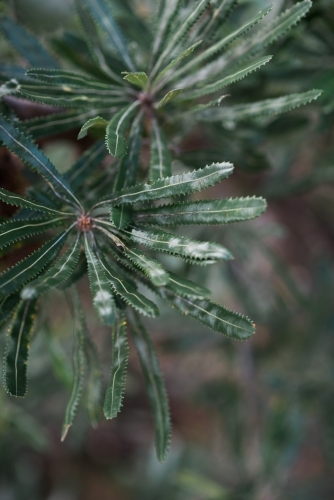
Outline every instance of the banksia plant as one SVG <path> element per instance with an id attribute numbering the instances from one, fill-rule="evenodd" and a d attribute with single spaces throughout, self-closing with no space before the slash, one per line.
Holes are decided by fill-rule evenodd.
<path id="1" fill-rule="evenodd" d="M 65 70 L 33 35 L 6 16 L 1 22 L 1 30 L 31 67 L 0 66 L 1 93 L 67 109 L 20 123 L 4 99 L 0 124 L 0 141 L 30 169 L 44 178 L 47 184 L 32 186 L 25 197 L 0 189 L 0 199 L 19 208 L 13 218 L 0 226 L 0 246 L 12 248 L 17 242 L 46 233 L 48 237 L 38 249 L 0 275 L 0 322 L 9 324 L 3 376 L 6 389 L 11 395 L 23 397 L 27 389 L 27 363 L 30 339 L 42 297 L 50 289 L 57 288 L 70 295 L 74 320 L 73 388 L 65 415 L 62 435 L 64 439 L 72 423 L 82 391 L 92 422 L 97 420 L 102 383 L 97 351 L 87 329 L 76 284 L 87 272 L 94 306 L 100 320 L 112 330 L 111 372 L 103 407 L 106 419 L 114 418 L 120 410 L 124 392 L 128 358 L 127 323 L 137 348 L 154 417 L 158 460 L 164 460 L 168 451 L 171 429 L 166 391 L 153 344 L 139 316 L 157 317 L 159 313 L 158 306 L 141 292 L 146 289 L 182 313 L 193 317 L 212 329 L 233 339 L 246 340 L 256 331 L 251 320 L 210 300 L 210 291 L 166 269 L 154 253 L 163 252 L 195 265 L 208 265 L 233 258 L 230 251 L 219 244 L 195 240 L 167 229 L 190 225 L 218 225 L 249 220 L 262 214 L 267 204 L 259 197 L 193 200 L 191 195 L 219 183 L 233 172 L 233 164 L 223 161 L 187 171 L 173 171 L 172 162 L 178 141 L 190 134 L 195 123 L 227 120 L 234 123 L 250 115 L 283 112 L 315 99 L 321 92 L 316 90 L 251 104 L 225 105 L 230 86 L 270 61 L 261 51 L 292 27 L 307 11 L 311 4 L 308 0 L 299 3 L 260 30 L 249 35 L 272 9 L 264 10 L 232 33 L 227 33 L 225 21 L 237 2 L 205 0 L 190 2 L 179 0 L 160 2 L 150 24 L 135 13 L 129 1 L 117 6 L 126 12 L 125 36 L 113 17 L 113 3 L 109 0 L 85 0 L 75 2 L 82 36 L 67 34 L 50 42 L 64 64 Z M 88 135 L 95 141 L 65 174 L 61 174 L 33 141 L 72 129 L 79 129 L 78 140 Z M 114 158 L 109 167 L 100 167 L 108 155 Z M 136 39 L 130 44 L 125 41 L 128 30 Z M 149 143 L 149 160 L 145 161 L 145 151 Z"/>

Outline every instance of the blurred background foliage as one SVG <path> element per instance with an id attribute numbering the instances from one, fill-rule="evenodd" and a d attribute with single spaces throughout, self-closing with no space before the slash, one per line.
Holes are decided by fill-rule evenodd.
<path id="1" fill-rule="evenodd" d="M 237 171 L 228 181 L 210 190 L 212 196 L 262 195 L 268 198 L 268 213 L 253 222 L 222 229 L 214 237 L 230 247 L 236 258 L 234 262 L 189 270 L 168 255 L 168 265 L 214 291 L 214 299 L 252 317 L 257 322 L 257 332 L 250 342 L 240 343 L 231 341 L 163 307 L 160 320 L 151 320 L 149 326 L 158 349 L 170 399 L 174 429 L 171 453 L 163 466 L 157 462 L 154 452 L 152 422 L 136 355 L 131 356 L 124 408 L 116 420 L 102 423 L 98 429 L 91 430 L 86 413 L 80 410 L 67 441 L 63 445 L 58 438 L 71 379 L 71 324 L 66 302 L 56 293 L 46 305 L 51 324 L 41 321 L 32 344 L 29 393 L 25 400 L 15 400 L 0 392 L 0 500 L 156 500 L 319 500 L 332 500 L 334 496 L 334 269 L 333 258 L 334 236 L 334 0 L 315 0 L 310 13 L 290 34 L 271 47 L 273 62 L 233 87 L 233 94 L 227 98 L 235 104 L 319 87 L 325 91 L 316 102 L 284 115 L 264 120 L 233 123 L 202 124 L 174 143 L 177 162 L 200 166 L 215 160 L 233 161 Z M 13 0 L 0 3 L 0 11 L 10 11 L 20 21 L 43 37 L 59 38 L 64 30 L 77 30 L 70 0 Z M 58 168 L 63 172 L 86 144 L 77 143 L 73 133 L 43 141 L 42 146 Z M 0 148 L 0 180 L 3 187 L 20 193 L 29 182 L 16 158 Z M 263 0 L 240 0 L 225 29 L 230 30 L 268 4 Z M 108 359 L 110 337 L 91 312 L 88 325 L 99 346 L 102 362 Z M 12 62 L 16 56 L 4 40 L 0 40 L 1 61 Z M 143 17 L 149 14 L 152 3 L 148 0 L 136 0 L 131 2 Z M 116 13 L 124 30 L 131 33 L 120 1 Z M 279 12 L 296 2 L 275 0 L 274 12 Z M 34 115 L 34 106 L 17 104 L 25 117 Z M 196 238 L 205 238 L 209 228 L 195 229 Z M 81 290 L 89 305 L 88 284 L 81 281 Z M 0 261 L 0 267 L 9 265 L 8 259 Z M 2 349 L 5 335 L 3 330 L 0 340 Z M 1 204 L 2 216 L 8 215 Z"/>

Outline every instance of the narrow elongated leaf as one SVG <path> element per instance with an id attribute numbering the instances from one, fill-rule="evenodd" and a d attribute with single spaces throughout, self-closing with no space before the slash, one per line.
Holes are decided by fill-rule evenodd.
<path id="1" fill-rule="evenodd" d="M 58 65 L 54 58 L 50 55 L 35 36 L 25 28 L 7 16 L 3 16 L 0 22 L 0 29 L 4 34 L 10 43 L 21 56 L 32 66 L 50 68 L 57 68 Z"/>
<path id="2" fill-rule="evenodd" d="M 10 151 L 14 153 L 26 164 L 34 171 L 35 171 L 42 175 L 49 184 L 52 189 L 66 195 L 71 201 L 80 206 L 80 202 L 76 198 L 67 182 L 50 161 L 26 135 L 16 128 L 2 115 L 0 117 L 0 138 Z"/>
<path id="3" fill-rule="evenodd" d="M 58 287 L 67 280 L 69 279 L 79 259 L 80 252 L 79 235 L 78 235 L 73 245 L 61 256 L 59 260 L 40 277 L 32 281 L 21 290 L 21 298 L 25 300 L 35 298 L 51 288 Z"/>
<path id="4" fill-rule="evenodd" d="M 124 395 L 128 358 L 128 346 L 126 328 L 125 314 L 118 310 L 115 325 L 113 328 L 112 339 L 112 364 L 110 376 L 105 398 L 103 410 L 106 418 L 109 419 L 116 417 L 121 408 L 122 402 Z"/>
<path id="5" fill-rule="evenodd" d="M 3 379 L 5 388 L 9 394 L 18 397 L 25 397 L 27 390 L 27 365 L 30 343 L 30 338 L 36 317 L 37 303 L 36 299 L 31 301 L 24 302 L 19 305 L 9 331 L 7 339 L 7 344 L 5 350 L 4 373 Z"/>
<path id="6" fill-rule="evenodd" d="M 124 137 L 125 132 L 128 124 L 136 109 L 139 105 L 139 101 L 135 101 L 135 102 L 118 112 L 110 121 L 107 127 L 106 134 L 106 144 L 109 151 L 112 155 L 118 158 L 123 157 L 126 153 L 127 147 L 127 143 Z"/>
<path id="7" fill-rule="evenodd" d="M 151 139 L 150 169 L 150 181 L 153 182 L 161 178 L 168 177 L 172 176 L 172 162 L 167 140 L 162 130 L 159 126 L 156 120 L 152 120 Z"/>
<path id="8" fill-rule="evenodd" d="M 84 236 L 86 258 L 88 265 L 88 271 L 91 291 L 93 296 L 93 303 L 102 322 L 107 325 L 111 325 L 114 323 L 115 315 L 114 311 L 115 307 L 112 292 L 111 286 L 102 266 L 91 246 L 89 242 L 86 233 Z"/>
<path id="9" fill-rule="evenodd" d="M 166 94 L 156 105 L 156 108 L 159 109 L 163 107 L 168 103 L 173 100 L 180 94 L 183 92 L 183 89 L 175 88 L 177 89 L 173 89 Z"/>
<path id="10" fill-rule="evenodd" d="M 156 305 L 136 290 L 132 283 L 119 273 L 115 269 L 106 259 L 101 256 L 101 263 L 112 287 L 115 293 L 121 297 L 126 303 L 134 308 L 143 315 L 150 317 L 155 317 L 159 315 L 159 311 Z"/>
<path id="11" fill-rule="evenodd" d="M 130 56 L 122 35 L 113 17 L 111 9 L 107 2 L 104 0 L 83 0 L 83 4 L 89 11 L 96 22 L 104 32 L 108 41 L 117 51 L 120 57 L 131 72 L 135 71 L 135 68 Z"/>
<path id="12" fill-rule="evenodd" d="M 123 74 L 126 74 L 123 79 L 143 89 L 145 88 L 148 82 L 148 78 L 146 73 L 144 72 L 137 72 L 131 73 L 127 72 L 123 72 Z"/>
<path id="13" fill-rule="evenodd" d="M 154 81 L 153 84 L 155 84 L 162 79 L 163 76 L 172 68 L 176 65 L 183 59 L 188 56 L 193 52 L 196 47 L 202 43 L 202 40 L 195 42 L 191 47 L 190 47 L 185 50 L 176 58 L 171 61 L 158 75 Z"/>
<path id="14" fill-rule="evenodd" d="M 102 389 L 102 369 L 97 349 L 92 339 L 84 322 L 83 326 L 84 336 L 84 350 L 88 373 L 85 388 L 85 402 L 92 427 L 97 428 L 100 413 L 102 413 L 101 409 Z"/>
<path id="15" fill-rule="evenodd" d="M 4 324 L 14 313 L 21 299 L 20 298 L 20 293 L 16 293 L 6 297 L 0 301 L 0 326 Z"/>
<path id="16" fill-rule="evenodd" d="M 0 299 L 1 299 L 12 293 L 16 292 L 20 287 L 36 276 L 56 257 L 63 245 L 70 230 L 67 230 L 46 243 L 40 248 L 24 259 L 1 274 L 0 275 Z"/>
<path id="17" fill-rule="evenodd" d="M 233 164 L 226 162 L 221 163 L 215 163 L 202 169 L 199 169 L 191 172 L 157 180 L 151 184 L 139 184 L 129 188 L 124 189 L 116 193 L 114 197 L 100 202 L 98 205 L 103 205 L 108 204 L 119 205 L 125 203 L 133 203 L 156 200 L 157 199 L 179 196 L 202 190 L 219 182 L 224 178 L 228 177 L 233 172 Z"/>
<path id="18" fill-rule="evenodd" d="M 166 59 L 179 44 L 182 40 L 182 39 L 189 30 L 196 22 L 205 10 L 209 4 L 211 0 L 197 0 L 190 14 L 172 34 L 168 41 L 166 46 L 159 57 L 152 71 L 151 76 L 152 78 L 157 73 L 165 59 Z"/>
<path id="19" fill-rule="evenodd" d="M 17 241 L 22 240 L 31 236 L 45 232 L 53 228 L 63 225 L 67 220 L 66 218 L 62 217 L 51 219 L 47 216 L 42 218 L 35 218 L 19 220 L 14 220 L 0 225 L 0 248 L 2 248 Z"/>
<path id="20" fill-rule="evenodd" d="M 0 188 L 0 199 L 6 203 L 17 207 L 26 208 L 35 211 L 41 212 L 55 216 L 54 215 L 72 216 L 72 214 L 64 211 L 58 210 L 40 203 L 32 199 L 27 198 L 8 191 L 4 189 Z"/>
<path id="21" fill-rule="evenodd" d="M 152 50 L 152 54 L 151 65 L 154 61 L 156 56 L 160 52 L 164 42 L 167 38 L 169 31 L 171 25 L 173 20 L 176 16 L 181 6 L 182 0 L 171 0 L 169 1 L 161 2 L 161 11 L 156 14 L 157 20 L 157 27 L 156 32 L 154 37 L 154 41 Z"/>
<path id="22" fill-rule="evenodd" d="M 70 183 L 72 189 L 76 190 L 80 188 L 89 175 L 96 171 L 99 166 L 104 159 L 107 155 L 107 153 L 104 142 L 103 140 L 96 142 L 93 146 L 86 150 L 84 154 L 74 163 L 70 169 L 65 175 L 66 180 Z"/>
<path id="23" fill-rule="evenodd" d="M 272 56 L 265 56 L 254 62 L 252 64 L 248 64 L 244 67 L 238 70 L 232 74 L 225 77 L 213 83 L 206 85 L 199 89 L 185 93 L 179 100 L 190 100 L 198 98 L 218 91 L 225 87 L 242 79 L 246 76 L 259 68 L 264 65 L 272 59 Z"/>
<path id="24" fill-rule="evenodd" d="M 223 334 L 231 338 L 238 340 L 244 340 L 252 336 L 255 331 L 255 326 L 248 318 L 226 308 L 207 299 L 199 299 L 181 296 L 176 293 L 164 288 L 157 288 L 157 293 L 173 307 L 177 309 L 183 314 L 190 316 L 196 319 L 213 330 Z"/>
<path id="25" fill-rule="evenodd" d="M 198 224 L 224 224 L 252 219 L 262 214 L 266 208 L 266 203 L 265 199 L 253 197 L 254 198 L 236 198 L 187 202 L 182 202 L 153 208 L 149 208 L 135 213 L 135 223 L 169 227 L 181 225 Z"/>
<path id="26" fill-rule="evenodd" d="M 302 17 L 304 17 L 311 7 L 313 3 L 309 0 L 305 0 L 295 4 L 291 8 L 286 10 L 271 23 L 266 26 L 260 31 L 257 33 L 250 39 L 245 40 L 238 50 L 238 57 L 250 57 L 258 53 L 258 52 L 272 43 L 289 31 Z M 232 52 L 231 54 L 233 58 Z"/>
<path id="27" fill-rule="evenodd" d="M 50 85 L 45 82 L 22 82 L 18 89 L 22 95 L 29 98 L 30 100 L 59 107 L 63 107 L 78 108 L 82 109 L 87 108 L 91 109 L 93 107 L 98 108 L 125 105 L 128 101 L 126 93 L 121 91 L 117 88 L 114 91 L 111 86 L 105 89 L 83 88 L 77 86 L 63 85 Z"/>
<path id="28" fill-rule="evenodd" d="M 62 427 L 61 437 L 61 441 L 64 441 L 69 430 L 72 425 L 82 393 L 83 380 L 84 376 L 84 334 L 82 321 L 78 310 L 75 310 L 74 314 L 73 337 L 73 353 L 72 357 L 73 367 L 73 378 L 71 394 L 69 401 L 66 408 L 64 420 Z M 75 298 L 75 304 L 79 299 Z"/>
<path id="29" fill-rule="evenodd" d="M 161 286 L 166 285 L 169 281 L 169 275 L 168 273 L 159 262 L 137 249 L 132 247 L 128 248 L 124 250 L 124 255 L 126 255 L 148 278 L 155 286 Z"/>
<path id="30" fill-rule="evenodd" d="M 292 94 L 272 99 L 267 99 L 262 101 L 230 107 L 219 110 L 211 110 L 210 121 L 221 121 L 230 127 L 233 126 L 236 122 L 244 120 L 276 115 L 286 112 L 301 106 L 307 104 L 316 99 L 322 94 L 322 90 L 315 89 L 302 93 Z M 208 120 L 209 116 L 206 112 L 202 112 L 201 119 Z"/>
<path id="31" fill-rule="evenodd" d="M 195 283 L 191 281 L 176 275 L 170 272 L 169 273 L 170 278 L 167 287 L 179 295 L 187 297 L 196 297 L 203 298 L 207 297 L 211 295 L 211 291 L 210 290 Z"/>
<path id="32" fill-rule="evenodd" d="M 105 41 L 101 39 L 93 20 L 90 16 L 81 0 L 75 0 L 75 4 L 79 17 L 81 28 L 91 57 L 97 67 L 101 68 L 102 72 L 106 74 L 110 78 L 116 82 L 123 83 L 121 79 L 115 71 L 111 67 L 115 68 L 115 64 L 110 64 L 110 55 L 107 55 L 104 49 Z M 77 51 L 72 52 L 70 59 L 73 59 L 73 54 L 75 56 Z M 96 75 L 96 67 L 94 67 L 94 73 Z"/>
<path id="33" fill-rule="evenodd" d="M 207 242 L 200 242 L 186 237 L 164 232 L 158 229 L 151 228 L 145 229 L 147 230 L 134 228 L 131 230 L 121 230 L 125 233 L 130 236 L 131 240 L 135 242 L 149 247 L 155 250 L 164 252 L 178 256 L 192 259 L 207 260 L 228 260 L 233 258 L 232 254 L 225 248 L 218 244 Z"/>
<path id="34" fill-rule="evenodd" d="M 135 343 L 140 361 L 148 396 L 154 419 L 155 433 L 155 440 L 157 456 L 159 461 L 163 462 L 167 456 L 170 444 L 171 434 L 171 426 L 170 413 L 167 394 L 163 377 L 161 371 L 157 354 L 149 334 L 141 322 L 139 317 L 136 314 L 134 321 L 131 321 L 131 333 Z"/>
<path id="35" fill-rule="evenodd" d="M 91 77 L 81 73 L 60 69 L 50 70 L 42 68 L 27 69 L 27 75 L 32 78 L 45 82 L 52 86 L 58 85 L 61 88 L 67 87 L 93 91 L 103 91 L 107 93 L 109 91 L 121 91 L 120 87 Z"/>
<path id="36" fill-rule="evenodd" d="M 118 172 L 115 183 L 114 191 L 118 191 L 124 188 L 133 186 L 136 182 L 140 158 L 140 154 L 142 142 L 141 138 L 142 120 L 143 116 L 141 111 L 134 120 L 130 130 L 128 144 L 128 149 L 126 155 L 122 159 Z"/>
<path id="37" fill-rule="evenodd" d="M 259 12 L 255 17 L 248 21 L 241 27 L 235 30 L 231 33 L 210 46 L 210 47 L 198 55 L 177 71 L 173 74 L 173 79 L 180 77 L 182 75 L 187 74 L 191 71 L 196 67 L 202 65 L 204 61 L 206 61 L 223 50 L 226 47 L 239 37 L 245 34 L 257 24 L 272 10 L 272 6 L 269 8 Z"/>
<path id="38" fill-rule="evenodd" d="M 91 128 L 95 128 L 106 129 L 107 126 L 109 122 L 103 118 L 99 116 L 90 119 L 86 122 L 85 122 L 83 126 L 82 126 L 78 135 L 78 139 L 81 139 L 87 136 L 88 130 Z"/>

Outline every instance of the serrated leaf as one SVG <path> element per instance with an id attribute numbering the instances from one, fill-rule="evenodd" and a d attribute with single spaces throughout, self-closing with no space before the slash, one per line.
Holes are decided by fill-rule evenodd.
<path id="1" fill-rule="evenodd" d="M 157 29 L 155 34 L 153 46 L 152 51 L 152 61 L 154 61 L 156 55 L 159 53 L 164 41 L 167 39 L 169 28 L 173 19 L 176 15 L 181 5 L 182 0 L 170 0 L 165 2 L 164 3 L 163 8 L 157 19 Z"/>
<path id="2" fill-rule="evenodd" d="M 145 88 L 148 82 L 148 78 L 146 73 L 144 72 L 131 72 L 133 73 L 127 72 L 126 72 L 121 73 L 126 75 L 123 79 L 143 89 Z"/>
<path id="3" fill-rule="evenodd" d="M 25 28 L 7 16 L 2 16 L 0 23 L 0 28 L 10 43 L 21 56 L 32 66 L 51 68 L 57 68 L 58 65 L 54 58 L 49 54 L 37 38 Z"/>
<path id="4" fill-rule="evenodd" d="M 27 365 L 30 343 L 30 338 L 36 317 L 37 303 L 36 299 L 20 304 L 16 312 L 7 337 L 7 342 L 5 350 L 4 371 L 4 385 L 8 393 L 13 396 L 20 397 L 25 397 L 27 390 Z"/>
<path id="5" fill-rule="evenodd" d="M 82 187 L 87 178 L 96 171 L 96 170 L 107 155 L 108 154 L 106 150 L 105 145 L 103 140 L 95 142 L 95 144 L 85 151 L 66 173 L 65 176 L 66 180 L 70 183 L 72 189 L 76 190 Z"/>
<path id="6" fill-rule="evenodd" d="M 152 124 L 150 142 L 151 146 L 150 157 L 150 181 L 153 182 L 161 178 L 170 177 L 172 174 L 172 161 L 168 146 L 167 140 L 162 130 L 159 125 L 156 119 L 152 120 Z"/>
<path id="7" fill-rule="evenodd" d="M 80 252 L 79 235 L 78 235 L 74 243 L 60 258 L 54 265 L 47 270 L 48 271 L 38 278 L 32 281 L 21 290 L 21 298 L 24 300 L 28 300 L 39 296 L 46 291 L 54 287 L 58 287 L 69 279 L 79 259 Z"/>
<path id="8" fill-rule="evenodd" d="M 151 73 L 151 77 L 154 77 L 160 68 L 161 65 L 164 61 L 180 43 L 182 39 L 186 34 L 189 30 L 196 22 L 205 10 L 209 4 L 211 0 L 197 0 L 189 15 L 175 30 L 171 35 L 164 49 L 160 55 Z"/>
<path id="9" fill-rule="evenodd" d="M 175 88 L 177 89 L 173 89 L 166 94 L 156 105 L 155 107 L 158 109 L 159 109 L 163 107 L 168 103 L 173 100 L 180 94 L 183 92 L 183 89 Z"/>
<path id="10" fill-rule="evenodd" d="M 191 281 L 181 277 L 174 274 L 169 271 L 170 278 L 167 287 L 178 294 L 182 296 L 189 297 L 196 297 L 203 298 L 207 297 L 211 295 L 211 291 L 210 290 L 199 285 Z"/>
<path id="11" fill-rule="evenodd" d="M 101 409 L 102 389 L 102 369 L 97 349 L 89 333 L 85 323 L 83 324 L 84 338 L 84 350 L 87 366 L 88 375 L 85 390 L 85 402 L 92 427 L 97 428 L 100 412 L 102 413 Z"/>
<path id="12" fill-rule="evenodd" d="M 45 232 L 53 228 L 63 225 L 67 222 L 66 218 L 62 217 L 51 219 L 47 217 L 33 218 L 17 220 L 13 220 L 9 222 L 0 225 L 0 248 L 5 247 L 14 242 L 22 240 L 31 236 Z"/>
<path id="13" fill-rule="evenodd" d="M 235 30 L 228 35 L 221 38 L 217 42 L 213 44 L 207 49 L 194 58 L 181 68 L 173 75 L 173 79 L 177 78 L 184 74 L 188 74 L 196 67 L 201 67 L 202 63 L 220 52 L 239 37 L 245 34 L 257 24 L 272 10 L 272 5 L 268 9 L 260 11 L 255 17 L 248 21 L 241 27 Z"/>
<path id="14" fill-rule="evenodd" d="M 153 85 L 154 85 L 159 82 L 166 73 L 173 67 L 186 57 L 187 57 L 193 52 L 196 47 L 202 43 L 202 40 L 199 40 L 181 53 L 180 55 L 172 60 L 158 75 L 155 79 L 153 83 Z"/>
<path id="15" fill-rule="evenodd" d="M 126 128 L 136 109 L 139 105 L 139 101 L 135 101 L 135 102 L 118 112 L 110 121 L 107 127 L 106 134 L 106 144 L 109 151 L 112 155 L 118 158 L 122 157 L 126 154 L 127 148 L 127 142 L 124 137 L 125 132 Z"/>
<path id="16" fill-rule="evenodd" d="M 178 256 L 198 260 L 228 260 L 233 258 L 232 254 L 225 248 L 218 244 L 207 242 L 201 242 L 186 237 L 164 232 L 158 229 L 151 228 L 141 229 L 134 228 L 131 230 L 122 230 L 122 232 L 127 234 L 134 242 L 144 245 L 152 249 Z"/>
<path id="17" fill-rule="evenodd" d="M 131 322 L 131 333 L 135 343 L 140 361 L 148 396 L 154 419 L 155 433 L 155 440 L 157 456 L 159 461 L 163 462 L 166 458 L 169 448 L 171 436 L 171 426 L 170 413 L 167 394 L 162 373 L 159 364 L 159 360 L 150 336 L 137 315 L 135 315 L 135 320 Z"/>
<path id="18" fill-rule="evenodd" d="M 128 149 L 125 156 L 122 158 L 115 182 L 114 191 L 118 191 L 124 188 L 133 186 L 136 182 L 140 158 L 140 154 L 142 142 L 141 137 L 143 114 L 139 113 L 133 122 L 130 130 L 128 142 Z"/>
<path id="19" fill-rule="evenodd" d="M 0 138 L 10 151 L 16 154 L 29 168 L 43 176 L 53 190 L 57 192 L 57 190 L 66 195 L 77 206 L 81 206 L 67 182 L 50 161 L 26 135 L 16 128 L 2 115 L 0 117 Z"/>
<path id="20" fill-rule="evenodd" d="M 106 259 L 101 256 L 101 263 L 112 287 L 115 293 L 121 297 L 126 303 L 134 308 L 143 315 L 150 317 L 155 317 L 159 315 L 159 311 L 156 305 L 136 290 L 130 281 L 116 271 L 114 267 L 108 263 Z"/>
<path id="21" fill-rule="evenodd" d="M 201 224 L 224 224 L 252 219 L 262 214 L 266 208 L 266 203 L 265 199 L 253 197 L 254 198 L 236 198 L 212 200 L 205 200 L 190 202 L 183 202 L 144 209 L 135 213 L 135 222 L 141 224 L 155 225 L 161 227 L 171 227 L 180 225 Z"/>
<path id="22" fill-rule="evenodd" d="M 120 207 L 112 207 L 110 210 L 110 220 L 116 228 L 121 229 L 123 229 L 127 227 L 131 224 L 132 220 L 132 211 L 131 207 L 127 207 L 123 205 Z"/>
<path id="23" fill-rule="evenodd" d="M 244 58 L 244 56 L 249 57 L 253 56 L 286 33 L 303 17 L 304 17 L 313 4 L 310 0 L 305 0 L 295 4 L 289 9 L 288 9 L 257 33 L 250 39 L 245 40 L 243 44 L 239 47 L 238 56 Z"/>
<path id="24" fill-rule="evenodd" d="M 67 215 L 71 216 L 73 214 L 59 210 L 54 209 L 50 207 L 37 202 L 35 200 L 12 193 L 4 189 L 0 188 L 0 199 L 6 203 L 17 207 L 26 208 L 35 211 L 41 212 L 52 215 L 61 215 L 65 216 Z"/>
<path id="25" fill-rule="evenodd" d="M 115 91 L 111 85 L 105 89 L 83 88 L 77 86 L 63 85 L 58 86 L 36 81 L 37 82 L 22 82 L 18 89 L 23 96 L 28 98 L 33 101 L 58 107 L 77 108 L 83 109 L 86 108 L 99 108 L 125 105 L 129 100 L 127 94 L 116 87 Z"/>
<path id="26" fill-rule="evenodd" d="M 21 261 L 7 270 L 0 274 L 0 299 L 1 299 L 12 293 L 16 292 L 20 287 L 39 274 L 57 255 L 61 249 L 69 232 L 72 227 L 70 229 L 55 237 Z"/>
<path id="27" fill-rule="evenodd" d="M 89 129 L 94 127 L 102 129 L 106 128 L 109 122 L 98 115 L 97 117 L 91 119 L 84 123 L 84 124 L 81 128 L 77 138 L 80 139 L 86 137 Z"/>
<path id="28" fill-rule="evenodd" d="M 77 308 L 74 313 L 73 323 L 74 321 L 73 330 L 73 353 L 72 357 L 73 369 L 73 379 L 70 399 L 67 405 L 61 433 L 61 441 L 64 441 L 70 428 L 72 425 L 82 393 L 83 380 L 84 374 L 84 334 L 82 321 Z M 78 297 L 74 296 L 75 305 L 78 301 Z"/>
<path id="29" fill-rule="evenodd" d="M 185 93 L 179 100 L 185 101 L 195 99 L 216 92 L 229 85 L 244 78 L 246 76 L 259 68 L 264 65 L 272 59 L 272 56 L 265 56 L 254 62 L 243 67 L 232 74 L 225 77 L 213 83 L 204 86 L 196 90 Z"/>
<path id="30" fill-rule="evenodd" d="M 109 91 L 121 91 L 120 87 L 91 77 L 85 74 L 61 69 L 32 68 L 27 70 L 26 74 L 30 77 L 49 84 L 51 88 L 56 85 L 61 89 L 64 85 L 70 88 L 75 88 L 82 89 L 86 91 L 103 91 L 107 93 Z"/>
<path id="31" fill-rule="evenodd" d="M 179 196 L 202 190 L 219 182 L 224 178 L 228 177 L 233 172 L 233 164 L 226 162 L 215 163 L 202 169 L 199 169 L 191 172 L 157 180 L 151 184 L 139 184 L 129 188 L 124 189 L 116 193 L 113 198 L 106 199 L 95 206 L 108 204 L 119 205 L 126 203 L 133 203 L 149 201 L 164 198 Z"/>
<path id="32" fill-rule="evenodd" d="M 112 362 L 111 371 L 103 408 L 104 414 L 107 419 L 111 419 L 116 417 L 121 408 L 122 402 L 124 395 L 128 358 L 128 346 L 126 328 L 125 314 L 118 310 L 116 318 L 116 322 L 112 334 Z"/>
<path id="33" fill-rule="evenodd" d="M 136 248 L 130 247 L 132 248 L 127 247 L 124 251 L 124 255 L 125 255 L 144 273 L 155 286 L 161 286 L 166 285 L 169 281 L 169 275 L 168 273 L 159 262 L 147 255 L 142 252 Z"/>
<path id="34" fill-rule="evenodd" d="M 91 290 L 93 297 L 93 303 L 102 322 L 107 325 L 113 325 L 115 319 L 115 315 L 114 311 L 115 307 L 113 297 L 111 286 L 102 266 L 91 246 L 88 240 L 87 234 L 84 234 L 85 251 L 88 267 L 88 272 Z"/>
<path id="35" fill-rule="evenodd" d="M 117 51 L 120 57 L 130 71 L 135 71 L 135 68 L 130 56 L 122 35 L 113 17 L 111 9 L 107 2 L 104 0 L 83 0 L 83 3 L 94 19 L 104 32 L 107 40 Z"/>
<path id="36" fill-rule="evenodd" d="M 221 121 L 228 126 L 233 126 L 235 122 L 252 118 L 253 119 L 261 117 L 276 115 L 286 112 L 309 103 L 313 100 L 317 99 L 323 91 L 315 89 L 303 93 L 286 95 L 278 98 L 270 99 L 247 104 L 236 105 L 236 106 L 224 108 L 224 110 L 215 110 L 211 111 L 210 121 Z M 204 112 L 200 119 L 208 120 L 209 116 Z"/>
<path id="37" fill-rule="evenodd" d="M 119 83 L 123 83 L 121 79 L 111 67 L 115 65 L 110 64 L 110 54 L 108 58 L 104 48 L 105 44 L 97 30 L 94 22 L 85 8 L 81 0 L 75 0 L 75 6 L 79 16 L 80 26 L 82 31 L 91 57 L 95 64 L 111 79 Z"/>
<path id="38" fill-rule="evenodd" d="M 75 284 L 86 274 L 87 270 L 87 263 L 85 255 L 86 254 L 82 251 L 79 257 L 78 263 L 77 264 L 71 275 L 64 283 L 60 284 L 58 288 L 61 290 L 64 290 Z"/>
<path id="39" fill-rule="evenodd" d="M 20 293 L 14 293 L 16 294 L 9 295 L 1 300 L 0 303 L 0 326 L 2 326 L 14 313 L 21 299 L 20 298 Z"/>
<path id="40" fill-rule="evenodd" d="M 157 293 L 173 307 L 180 311 L 181 313 L 196 319 L 213 330 L 223 334 L 231 338 L 238 340 L 243 340 L 247 339 L 253 335 L 255 331 L 255 326 L 248 318 L 226 308 L 207 299 L 199 299 L 181 296 L 176 293 L 164 288 L 157 288 Z"/>

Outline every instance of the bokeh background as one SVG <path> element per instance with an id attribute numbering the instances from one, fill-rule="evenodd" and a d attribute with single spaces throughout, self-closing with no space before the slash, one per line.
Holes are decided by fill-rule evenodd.
<path id="1" fill-rule="evenodd" d="M 322 96 L 314 103 L 269 120 L 240 123 L 235 126 L 201 125 L 176 147 L 177 163 L 198 166 L 217 160 L 232 161 L 236 167 L 234 175 L 208 192 L 211 197 L 262 195 L 269 201 L 266 215 L 254 221 L 218 229 L 195 229 L 196 237 L 224 243 L 235 255 L 235 261 L 206 268 L 188 268 L 174 258 L 165 256 L 169 268 L 211 288 L 215 300 L 250 316 L 257 323 L 257 331 L 252 340 L 242 343 L 229 340 L 161 305 L 161 318 L 147 322 L 158 350 L 169 394 L 173 424 L 171 453 L 163 465 L 155 459 L 152 420 L 136 353 L 132 345 L 124 406 L 116 420 L 101 423 L 98 429 L 93 430 L 84 411 L 80 409 L 65 444 L 60 442 L 60 431 L 71 382 L 71 322 L 65 298 L 57 292 L 45 302 L 45 316 L 50 318 L 49 327 L 42 321 L 35 333 L 31 348 L 29 371 L 30 378 L 28 397 L 17 401 L 0 388 L 0 500 L 333 500 L 334 494 L 334 185 L 334 1 L 316 0 L 308 15 L 292 32 L 269 49 L 274 58 L 270 64 L 231 88 L 233 102 L 249 101 L 317 88 L 325 89 Z M 71 0 L 13 0 L 0 3 L 0 9 L 9 13 L 43 38 L 59 38 L 65 30 L 75 31 L 77 27 Z M 77 143 L 75 132 L 42 141 L 43 149 L 61 171 L 65 171 L 87 144 Z M 0 186 L 21 194 L 30 181 L 19 160 L 0 148 Z M 90 308 L 88 284 L 83 280 L 80 284 L 91 333 L 97 341 L 106 376 L 109 371 L 110 332 L 98 322 Z M 269 3 L 262 0 L 240 0 L 239 7 L 230 18 L 226 29 L 230 30 Z M 33 105 L 21 101 L 11 103 L 20 117 L 27 118 L 38 113 Z M 0 39 L 0 57 L 3 62 L 20 61 L 4 39 Z M 143 16 L 149 16 L 151 1 L 132 0 L 132 6 Z M 273 12 L 277 14 L 296 2 L 275 0 Z M 132 32 L 120 7 L 116 14 L 121 27 Z M 0 256 L 0 269 L 8 266 L 12 259 Z M 6 206 L 0 205 L 1 216 L 11 215 Z M 5 329 L 0 334 L 0 346 L 3 350 Z M 12 258 L 16 260 L 22 251 L 18 248 Z"/>

